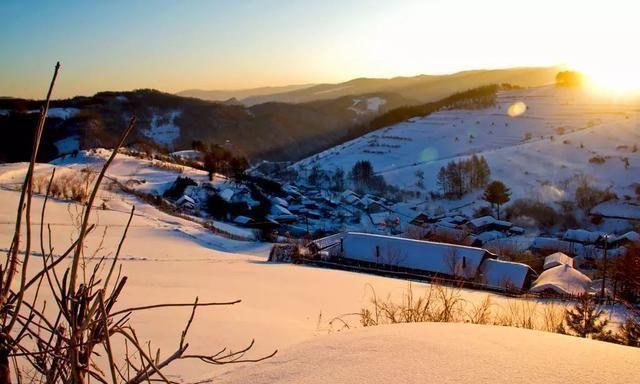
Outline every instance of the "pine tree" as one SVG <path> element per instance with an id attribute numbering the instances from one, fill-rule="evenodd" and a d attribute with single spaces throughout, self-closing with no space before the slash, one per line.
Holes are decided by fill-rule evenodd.
<path id="1" fill-rule="evenodd" d="M 624 323 L 621 327 L 618 336 L 618 341 L 624 345 L 636 347 L 640 347 L 640 322 L 637 318 L 633 317 L 628 317 Z"/>
<path id="2" fill-rule="evenodd" d="M 500 206 L 510 201 L 510 197 L 511 193 L 510 189 L 506 187 L 506 185 L 500 181 L 492 181 L 486 188 L 482 197 L 482 199 L 490 203 L 491 203 L 492 208 L 497 204 L 497 214 L 499 220 L 500 218 Z"/>
<path id="3" fill-rule="evenodd" d="M 585 293 L 580 298 L 577 304 L 571 309 L 566 312 L 565 319 L 568 329 L 577 336 L 586 338 L 587 337 L 598 339 L 606 338 L 607 334 L 604 329 L 609 321 L 604 318 L 605 314 L 603 310 L 597 308 L 595 302 L 591 296 Z"/>

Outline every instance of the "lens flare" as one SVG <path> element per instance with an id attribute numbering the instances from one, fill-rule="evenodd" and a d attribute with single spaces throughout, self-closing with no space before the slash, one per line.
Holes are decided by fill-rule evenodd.
<path id="1" fill-rule="evenodd" d="M 433 161 L 438 159 L 439 153 L 437 149 L 433 147 L 428 147 L 426 148 L 420 152 L 419 158 L 421 162 L 428 162 Z"/>
<path id="2" fill-rule="evenodd" d="M 518 101 L 509 106 L 507 113 L 510 117 L 517 117 L 522 115 L 526 112 L 527 108 L 526 104 L 522 101 Z"/>

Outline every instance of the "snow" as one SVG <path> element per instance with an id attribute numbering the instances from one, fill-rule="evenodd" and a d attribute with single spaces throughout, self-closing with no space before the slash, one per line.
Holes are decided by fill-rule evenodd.
<path id="1" fill-rule="evenodd" d="M 571 229 L 566 231 L 563 237 L 563 240 L 573 242 L 578 242 L 586 244 L 593 244 L 597 242 L 604 234 L 600 232 L 593 232 L 582 229 Z"/>
<path id="2" fill-rule="evenodd" d="M 226 188 L 219 192 L 219 196 L 226 201 L 229 202 L 231 201 L 235 193 L 236 192 L 232 189 L 230 188 Z"/>
<path id="3" fill-rule="evenodd" d="M 386 105 L 386 100 L 380 97 L 370 97 L 365 99 L 359 98 L 353 99 L 353 103 L 348 109 L 354 112 L 359 115 L 370 113 L 376 113 L 380 111 L 381 106 Z"/>
<path id="4" fill-rule="evenodd" d="M 484 249 L 448 244 L 416 240 L 387 236 L 351 232 L 346 234 L 343 241 L 344 251 L 344 257 L 350 259 L 393 266 L 397 266 L 430 272 L 471 278 L 475 277 L 478 268 L 488 252 Z"/>
<path id="5" fill-rule="evenodd" d="M 238 224 L 245 225 L 246 225 L 252 222 L 253 221 L 251 218 L 244 216 L 236 216 L 233 221 Z"/>
<path id="6" fill-rule="evenodd" d="M 525 264 L 493 259 L 486 259 L 479 268 L 484 278 L 484 282 L 488 287 L 504 290 L 522 290 L 526 288 L 525 286 L 527 275 L 531 273 L 535 275 L 535 273 L 529 266 Z"/>
<path id="7" fill-rule="evenodd" d="M 59 154 L 66 154 L 71 153 L 80 149 L 80 138 L 77 134 L 73 136 L 70 136 L 64 139 L 59 140 L 53 143 L 57 149 Z"/>
<path id="8" fill-rule="evenodd" d="M 570 336 L 506 327 L 466 324 L 438 323 L 414 323 L 380 326 L 342 332 L 314 339 L 285 350 L 274 358 L 252 366 L 242 367 L 219 378 L 219 383 L 285 384 L 368 383 L 373 384 L 408 383 L 476 384 L 481 383 L 507 384 L 529 382 L 533 383 L 564 384 L 579 381 L 586 384 L 618 384 L 637 382 L 640 371 L 637 363 L 640 359 L 640 349 Z"/>
<path id="9" fill-rule="evenodd" d="M 629 231 L 613 239 L 613 242 L 617 242 L 621 241 L 626 240 L 630 242 L 640 242 L 640 234 L 637 232 L 633 231 Z"/>
<path id="10" fill-rule="evenodd" d="M 535 282 L 534 282 L 530 291 L 536 293 L 544 292 L 546 290 L 552 290 L 560 294 L 579 295 L 589 291 L 592 282 L 590 278 L 568 265 L 564 264 L 543 271 Z"/>
<path id="11" fill-rule="evenodd" d="M 180 151 L 172 152 L 171 155 L 179 158 L 188 159 L 197 159 L 201 157 L 202 153 L 196 150 L 184 150 Z"/>
<path id="12" fill-rule="evenodd" d="M 566 265 L 574 267 L 573 258 L 561 252 L 557 252 L 545 257 L 543 268 L 545 270 L 558 266 L 562 265 Z"/>
<path id="13" fill-rule="evenodd" d="M 162 194 L 165 190 L 171 186 L 178 176 L 189 177 L 199 183 L 209 183 L 208 172 L 184 166 L 177 166 L 157 160 L 140 159 L 122 154 L 118 154 L 107 173 L 109 179 L 118 182 L 136 190 L 148 193 Z M 54 160 L 50 163 L 57 166 L 79 170 L 87 167 L 95 171 L 99 170 L 104 162 L 111 154 L 111 150 L 103 149 L 85 150 L 79 152 L 77 156 L 64 156 Z M 217 178 L 211 183 L 216 184 L 221 184 L 221 179 Z"/>
<path id="14" fill-rule="evenodd" d="M 640 172 L 640 151 L 634 151 L 632 145 L 640 141 L 640 103 L 636 100 L 618 99 L 595 95 L 576 89 L 560 89 L 551 86 L 499 92 L 496 107 L 468 110 L 443 110 L 423 118 L 417 118 L 372 132 L 304 159 L 292 166 L 297 169 L 310 169 L 316 165 L 330 173 L 339 167 L 348 172 L 357 161 L 369 160 L 378 174 L 383 176 L 388 183 L 400 188 L 424 191 L 438 191 L 436 176 L 440 167 L 473 154 L 484 155 L 491 169 L 493 178 L 503 181 L 512 191 L 512 200 L 525 197 L 552 203 L 566 199 L 571 199 L 576 187 L 576 175 L 585 175 L 596 187 L 605 188 L 612 185 L 612 191 L 620 195 L 635 196 L 635 176 Z M 447 209 L 468 204 L 467 213 L 483 204 L 478 191 L 459 201 L 434 201 L 434 205 L 439 205 Z M 518 117 L 510 117 L 507 113 L 508 107 L 519 101 L 527 105 L 526 111 Z M 416 187 L 416 171 L 424 171 L 424 189 Z M 597 154 L 607 160 L 602 165 L 588 161 Z M 629 166 L 625 167 L 624 158 L 628 159 Z"/>
<path id="15" fill-rule="evenodd" d="M 483 232 L 477 235 L 477 239 L 481 241 L 483 243 L 495 240 L 506 237 L 507 236 L 503 233 L 498 231 L 486 231 L 488 232 Z"/>
<path id="16" fill-rule="evenodd" d="M 498 226 L 507 227 L 511 227 L 512 225 L 511 223 L 506 221 L 498 220 L 491 216 L 484 216 L 482 217 L 473 219 L 468 222 L 474 227 L 477 228 L 481 228 L 485 226 L 493 224 Z"/>
<path id="17" fill-rule="evenodd" d="M 198 311 L 190 332 L 190 352 L 195 353 L 212 353 L 225 346 L 237 351 L 255 338 L 256 345 L 248 357 L 258 357 L 278 349 L 285 351 L 297 343 L 315 339 L 320 342 L 328 337 L 325 328 L 328 320 L 345 313 L 357 312 L 369 302 L 371 287 L 382 297 L 401 298 L 408 286 L 405 280 L 291 264 L 267 263 L 270 244 L 232 240 L 217 235 L 197 222 L 169 215 L 116 188 L 105 188 L 99 192 L 97 205 L 107 208 L 94 210 L 90 220 L 98 226 L 86 241 L 87 256 L 100 246 L 104 250 L 98 253 L 109 258 L 119 241 L 132 205 L 137 207 L 121 255 L 123 271 L 129 278 L 125 291 L 116 305 L 116 309 L 162 302 L 190 302 L 197 296 L 203 301 L 225 301 L 240 298 L 242 303 L 229 307 L 202 308 Z M 161 193 L 179 176 L 189 176 L 200 183 L 208 181 L 208 174 L 185 166 L 179 171 L 156 166 L 153 161 L 118 154 L 107 175 L 109 181 L 117 181 L 144 192 Z M 138 312 L 130 319 L 142 340 L 153 340 L 153 347 L 161 348 L 163 352 L 172 350 L 190 312 L 189 307 Z M 25 175 L 26 163 L 0 164 L 0 249 L 6 251 L 10 244 L 19 194 L 15 191 Z M 45 219 L 52 229 L 52 243 L 56 254 L 68 245 L 75 231 L 75 216 L 83 209 L 80 205 L 57 199 L 49 199 Z M 35 175 L 48 175 L 54 166 L 60 172 L 76 172 L 86 167 L 97 169 L 111 153 L 101 149 L 94 151 L 81 151 L 75 159 L 69 156 L 57 160 L 52 164 L 37 164 Z M 178 381 L 192 382 L 218 375 L 231 368 L 204 366 L 194 362 L 181 362 L 167 372 Z M 493 303 L 502 304 L 522 301 L 480 291 L 461 290 L 461 296 L 472 303 L 479 303 L 489 295 Z M 250 235 L 252 230 L 214 221 L 213 226 L 229 233 Z M 43 198 L 37 195 L 34 200 L 34 224 L 38 225 Z M 216 187 L 225 186 L 227 181 L 216 177 L 211 183 Z M 420 344 L 418 356 L 429 351 Z M 414 283 L 415 289 L 422 289 L 428 285 Z M 533 301 L 541 308 L 546 306 L 543 301 Z M 36 236 L 34 248 L 39 249 L 39 240 Z M 505 332 L 512 332 L 506 328 L 499 328 Z"/>
<path id="18" fill-rule="evenodd" d="M 598 205 L 591 210 L 591 214 L 606 217 L 622 218 L 634 220 L 640 220 L 640 205 L 636 202 L 629 202 L 613 200 L 605 202 Z"/>
<path id="19" fill-rule="evenodd" d="M 175 124 L 175 119 L 181 115 L 181 111 L 172 111 L 164 115 L 155 114 L 153 115 L 148 129 L 141 130 L 142 134 L 160 144 L 171 147 L 174 141 L 180 137 L 180 127 Z"/>

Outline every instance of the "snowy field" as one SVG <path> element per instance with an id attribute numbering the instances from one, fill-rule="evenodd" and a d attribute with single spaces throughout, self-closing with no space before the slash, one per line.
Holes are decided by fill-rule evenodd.
<path id="1" fill-rule="evenodd" d="M 501 383 L 507 384 L 528 382 L 533 383 L 561 384 L 574 382 L 599 384 L 636 382 L 640 372 L 637 362 L 640 357 L 640 349 L 636 349 L 555 334 L 513 328 L 451 323 L 427 323 L 381 326 L 318 338 L 301 344 L 269 361 L 221 377 L 221 383 L 295 383 L 314 384 L 337 383 Z"/>
<path id="2" fill-rule="evenodd" d="M 437 191 L 436 176 L 439 169 L 449 161 L 460 159 L 475 153 L 485 156 L 491 168 L 492 178 L 504 181 L 514 192 L 513 197 L 537 197 L 544 201 L 558 201 L 571 190 L 571 178 L 581 173 L 593 178 L 595 184 L 604 187 L 612 185 L 619 195 L 634 195 L 635 177 L 640 171 L 640 152 L 635 144 L 640 142 L 640 100 L 595 95 L 584 90 L 542 87 L 529 89 L 499 92 L 496 107 L 479 110 L 455 110 L 443 111 L 378 130 L 298 162 L 293 167 L 307 170 L 316 165 L 329 172 L 342 167 L 347 173 L 358 160 L 369 160 L 379 174 L 383 175 L 387 183 L 403 188 L 416 190 L 416 170 L 424 171 L 424 191 Z M 589 162 L 595 156 L 601 157 L 605 162 Z M 525 103 L 525 111 L 517 111 L 518 103 Z M 510 106 L 512 112 L 524 112 L 516 116 L 509 116 Z M 473 195 L 466 200 L 473 200 L 479 196 Z M 629 164 L 625 168 L 625 157 Z"/>
<path id="3" fill-rule="evenodd" d="M 387 355 L 378 355 L 376 351 L 396 352 L 403 342 L 414 356 L 419 350 L 428 361 L 439 351 L 452 359 L 459 350 L 447 350 L 431 335 L 434 331 L 456 342 L 484 348 L 488 353 L 473 353 L 455 361 L 473 362 L 473 367 L 488 364 L 487 356 L 503 356 L 507 350 L 529 355 L 531 349 L 552 345 L 559 350 L 570 350 L 585 357 L 576 357 L 575 364 L 594 358 L 590 351 L 614 351 L 623 372 L 634 372 L 624 366 L 629 358 L 637 359 L 637 350 L 595 342 L 557 336 L 500 328 L 486 327 L 487 331 L 440 333 L 438 324 L 422 324 L 420 330 L 405 326 L 344 332 L 339 336 L 330 335 L 329 321 L 337 316 L 358 311 L 369 303 L 372 287 L 379 297 L 401 298 L 407 287 L 406 281 L 349 272 L 289 264 L 267 263 L 269 244 L 231 240 L 214 235 L 197 223 L 166 214 L 132 196 L 106 186 L 100 195 L 92 221 L 98 225 L 87 241 L 86 257 L 112 256 L 133 204 L 137 207 L 121 257 L 124 274 L 130 278 L 116 309 L 163 302 L 190 302 L 197 296 L 202 301 L 226 301 L 242 299 L 241 303 L 228 307 L 201 308 L 198 312 L 190 334 L 192 353 L 212 352 L 226 346 L 236 351 L 255 339 L 256 345 L 249 357 L 260 357 L 277 349 L 281 351 L 277 359 L 256 365 L 245 373 L 244 368 L 223 378 L 231 382 L 270 382 L 276 377 L 283 382 L 318 382 L 306 369 L 304 356 L 321 354 L 315 361 L 336 362 L 341 347 L 350 350 L 346 362 L 350 368 L 335 371 L 334 382 L 350 382 L 372 370 L 363 361 L 378 357 L 389 360 Z M 108 174 L 108 179 L 144 192 L 162 192 L 180 175 L 208 182 L 207 174 L 187 167 L 178 168 L 119 154 Z M 172 308 L 167 310 L 152 310 L 136 313 L 131 320 L 140 337 L 167 352 L 175 347 L 189 312 L 189 308 Z M 15 190 L 24 176 L 26 163 L 0 165 L 0 249 L 6 251 L 10 243 L 18 194 Z M 81 207 L 77 204 L 55 199 L 49 202 L 45 221 L 52 227 L 54 254 L 58 254 L 72 241 Z M 110 153 L 104 150 L 95 150 L 37 166 L 35 176 L 48 175 L 52 167 L 57 167 L 58 174 L 79 172 L 88 167 L 96 170 Z M 169 374 L 178 380 L 193 381 L 214 377 L 230 370 L 234 366 L 212 367 L 185 361 L 170 369 Z M 526 343 L 494 345 L 486 338 L 505 339 L 500 333 L 520 332 L 537 335 Z M 411 382 L 423 378 L 424 369 L 411 365 L 419 362 L 417 357 L 406 361 L 404 381 Z M 461 295 L 470 303 L 479 303 L 487 296 L 487 292 L 464 290 Z M 504 306 L 525 301 L 490 295 L 495 305 Z M 34 225 L 38 226 L 42 197 L 34 197 Z M 278 373 L 283 361 L 291 361 L 290 374 Z M 468 375 L 485 375 L 480 368 L 474 368 Z M 213 179 L 213 186 L 226 182 L 221 179 Z M 414 289 L 424 288 L 424 284 L 414 284 Z M 621 376 L 613 382 L 628 382 Z M 539 368 L 532 361 L 530 370 Z M 556 343 L 546 339 L 560 337 Z M 455 382 L 467 383 L 464 375 L 460 380 Z M 432 377 L 443 377 L 444 371 Z M 35 251 L 41 248 L 36 240 Z"/>

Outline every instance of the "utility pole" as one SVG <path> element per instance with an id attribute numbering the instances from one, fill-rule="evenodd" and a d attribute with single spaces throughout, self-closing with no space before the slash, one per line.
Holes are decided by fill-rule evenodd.
<path id="1" fill-rule="evenodd" d="M 605 234 L 603 238 L 603 246 L 604 250 L 603 261 L 603 270 L 602 279 L 601 294 L 601 298 L 604 302 L 605 294 L 606 272 L 607 270 L 607 262 L 608 242 L 609 234 Z"/>

